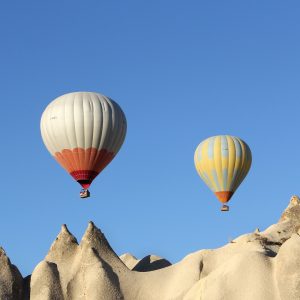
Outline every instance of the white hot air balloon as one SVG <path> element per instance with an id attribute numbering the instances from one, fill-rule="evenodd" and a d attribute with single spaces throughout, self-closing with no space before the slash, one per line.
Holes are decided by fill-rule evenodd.
<path id="1" fill-rule="evenodd" d="M 81 195 L 82 198 L 89 196 L 88 188 L 94 179 L 111 161 L 115 156 L 121 147 L 125 138 L 127 125 L 125 116 L 119 105 L 111 99 L 98 93 L 88 92 L 75 92 L 63 95 L 52 101 L 46 108 L 41 117 L 41 132 L 42 138 L 46 147 L 51 154 L 57 161 L 83 188 Z"/>

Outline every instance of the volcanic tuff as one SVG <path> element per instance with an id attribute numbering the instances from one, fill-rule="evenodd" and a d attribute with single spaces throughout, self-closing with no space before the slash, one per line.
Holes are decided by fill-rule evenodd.
<path id="1" fill-rule="evenodd" d="M 60 300 L 64 299 L 113 300 L 119 299 L 132 300 L 172 300 L 176 299 L 189 300 L 197 299 L 208 300 L 293 300 L 300 299 L 300 203 L 298 196 L 293 196 L 278 223 L 271 226 L 261 233 L 257 228 L 253 233 L 243 235 L 233 240 L 223 247 L 213 250 L 202 250 L 188 255 L 181 261 L 173 265 L 165 259 L 151 255 L 139 260 L 130 254 L 125 254 L 118 257 L 110 246 L 102 232 L 91 222 L 89 224 L 80 244 L 64 225 L 45 258 L 36 267 L 31 275 L 23 279 L 17 268 L 12 264 L 2 248 L 0 248 L 0 299 L 7 300 L 31 299 L 36 300 Z"/>

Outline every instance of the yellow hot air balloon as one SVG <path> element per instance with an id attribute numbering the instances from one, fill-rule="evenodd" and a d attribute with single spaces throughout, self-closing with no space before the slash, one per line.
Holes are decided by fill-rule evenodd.
<path id="1" fill-rule="evenodd" d="M 194 160 L 196 169 L 201 178 L 214 193 L 218 199 L 223 205 L 221 209 L 223 211 L 228 211 L 229 207 L 226 204 L 230 199 L 241 183 L 246 176 L 251 166 L 252 158 L 251 151 L 248 145 L 243 141 L 240 138 L 227 135 L 220 135 L 211 137 L 201 142 L 195 151 Z"/>

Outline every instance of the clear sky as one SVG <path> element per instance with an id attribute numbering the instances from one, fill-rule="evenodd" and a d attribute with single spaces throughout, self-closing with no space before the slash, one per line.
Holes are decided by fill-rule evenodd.
<path id="1" fill-rule="evenodd" d="M 0 57 L 1 113 L 0 124 L 1 142 L 0 153 L 1 169 L 0 244 L 24 276 L 31 273 L 35 265 L 43 259 L 59 231 L 61 224 L 66 223 L 73 234 L 80 240 L 90 219 L 103 231 L 118 255 L 129 252 L 140 258 L 150 253 L 165 257 L 175 263 L 189 253 L 200 249 L 219 247 L 240 234 L 253 231 L 257 227 L 263 229 L 278 220 L 291 195 L 300 193 L 300 136 L 299 132 L 300 90 L 300 2 L 271 0 L 225 1 L 130 0 L 126 1 L 37 1 L 2 1 L 0 5 Z M 92 198 L 83 202 L 78 196 L 80 187 L 51 157 L 44 146 L 40 134 L 39 124 L 41 115 L 48 103 L 58 96 L 71 91 L 96 91 L 115 99 L 123 109 L 127 117 L 128 129 L 125 143 L 114 161 L 97 177 L 91 188 Z M 248 176 L 232 199 L 230 213 L 220 213 L 220 204 L 196 173 L 193 160 L 194 150 L 203 139 L 218 134 L 229 134 L 241 137 L 252 148 L 253 164 Z"/>

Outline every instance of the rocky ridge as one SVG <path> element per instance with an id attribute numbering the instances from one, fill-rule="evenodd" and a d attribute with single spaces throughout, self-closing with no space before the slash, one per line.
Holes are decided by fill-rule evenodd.
<path id="1" fill-rule="evenodd" d="M 124 300 L 169 300 L 174 299 L 191 300 L 195 299 L 210 300 L 254 300 L 295 300 L 300 298 L 300 201 L 297 196 L 293 196 L 278 223 L 271 226 L 261 233 L 257 228 L 253 233 L 245 234 L 231 241 L 223 247 L 213 250 L 202 250 L 188 255 L 181 261 L 173 265 L 165 259 L 152 255 L 147 256 L 140 260 L 128 253 L 118 257 L 110 246 L 103 233 L 91 222 L 79 244 L 64 224 L 45 258 L 35 268 L 31 276 L 23 279 L 17 268 L 11 263 L 4 250 L 0 247 L 0 300 L 24 300 L 28 299 L 39 300 L 67 300 L 71 299 L 106 300 L 126 299 Z"/>

